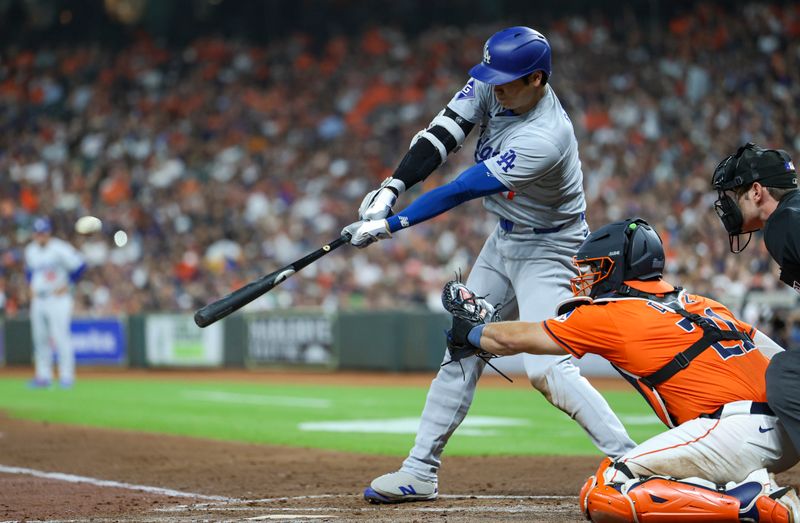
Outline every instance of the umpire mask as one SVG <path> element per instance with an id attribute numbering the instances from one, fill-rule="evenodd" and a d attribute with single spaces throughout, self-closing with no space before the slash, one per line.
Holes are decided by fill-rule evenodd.
<path id="1" fill-rule="evenodd" d="M 714 208 L 729 236 L 729 246 L 732 253 L 742 252 L 749 243 L 755 230 L 743 231 L 744 218 L 738 203 L 738 195 L 744 189 L 748 189 L 752 183 L 758 181 L 764 186 L 783 187 L 796 187 L 797 183 L 795 169 L 791 159 L 785 151 L 780 150 L 764 149 L 750 142 L 739 148 L 736 153 L 725 158 L 717 165 L 712 176 L 712 187 L 718 191 L 718 198 L 714 203 Z M 742 245 L 742 237 L 746 233 L 747 237 Z M 728 191 L 734 192 L 733 197 Z"/>

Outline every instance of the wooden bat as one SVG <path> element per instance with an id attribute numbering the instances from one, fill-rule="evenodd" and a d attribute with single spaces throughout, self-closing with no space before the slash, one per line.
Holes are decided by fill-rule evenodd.
<path id="1" fill-rule="evenodd" d="M 350 235 L 343 235 L 313 252 L 274 272 L 261 277 L 232 292 L 224 297 L 205 306 L 197 311 L 194 316 L 195 323 L 200 327 L 205 327 L 227 316 L 266 293 L 303 268 L 350 241 Z"/>

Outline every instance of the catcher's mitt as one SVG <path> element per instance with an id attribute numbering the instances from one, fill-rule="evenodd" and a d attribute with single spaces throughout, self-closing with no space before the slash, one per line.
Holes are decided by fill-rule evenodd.
<path id="1" fill-rule="evenodd" d="M 484 351 L 468 342 L 467 336 L 474 326 L 499 321 L 499 311 L 482 297 L 477 296 L 458 279 L 447 283 L 444 287 L 442 295 L 442 302 L 444 307 L 453 317 L 452 327 L 447 333 L 447 345 L 451 360 L 444 364 L 456 362 L 468 357 L 476 356 L 482 359 L 489 365 L 494 368 L 488 360 L 497 356 Z M 511 380 L 501 372 L 495 368 L 498 373 Z"/>

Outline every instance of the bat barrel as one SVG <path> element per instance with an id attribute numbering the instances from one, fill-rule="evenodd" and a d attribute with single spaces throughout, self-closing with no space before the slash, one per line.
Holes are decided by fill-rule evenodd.
<path id="1" fill-rule="evenodd" d="M 250 283 L 220 299 L 207 305 L 195 312 L 194 320 L 199 327 L 205 327 L 231 314 L 270 290 L 306 266 L 340 246 L 348 243 L 350 235 L 341 237 L 287 266 Z"/>

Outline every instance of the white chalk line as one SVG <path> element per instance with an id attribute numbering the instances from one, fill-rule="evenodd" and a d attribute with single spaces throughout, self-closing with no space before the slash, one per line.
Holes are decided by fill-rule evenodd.
<path id="1" fill-rule="evenodd" d="M 164 512 L 178 512 L 186 510 L 232 510 L 228 505 L 244 502 L 250 504 L 263 503 L 261 504 L 280 502 L 295 501 L 306 501 L 322 499 L 339 499 L 346 498 L 351 499 L 358 496 L 351 494 L 322 494 L 318 495 L 309 495 L 286 497 L 280 497 L 256 499 L 233 499 L 235 500 L 185 505 L 175 505 L 168 507 L 162 507 L 154 510 Z M 480 500 L 503 500 L 536 501 L 551 500 L 560 501 L 577 500 L 576 496 L 540 495 L 484 495 L 462 494 L 445 494 L 439 496 L 439 499 L 459 500 L 475 499 Z M 264 507 L 239 507 L 234 510 L 264 510 Z M 365 504 L 365 509 L 382 507 L 385 511 L 389 505 L 378 506 Z M 283 510 L 313 510 L 304 508 L 291 509 L 280 508 Z M 408 503 L 401 506 L 410 506 Z M 434 510 L 444 510 L 440 508 Z"/>
<path id="2" fill-rule="evenodd" d="M 145 492 L 167 496 L 202 499 L 229 503 L 242 501 L 237 499 L 223 496 L 207 495 L 180 491 L 158 487 L 139 485 L 75 475 L 55 472 L 47 472 L 21 467 L 13 467 L 0 465 L 0 473 L 29 475 L 35 477 L 73 483 L 85 483 L 97 486 L 119 488 Z"/>
<path id="3" fill-rule="evenodd" d="M 353 508 L 321 507 L 280 507 L 230 506 L 239 503 L 255 504 L 294 501 L 307 501 L 319 499 L 332 499 L 353 498 L 353 494 L 327 494 L 253 499 L 243 499 L 178 491 L 171 489 L 106 480 L 64 473 L 41 471 L 29 468 L 0 465 L 0 473 L 27 475 L 40 478 L 75 483 L 84 483 L 102 487 L 118 488 L 174 497 L 194 498 L 208 500 L 208 503 L 202 503 L 154 508 L 155 512 L 184 512 L 190 510 L 210 510 L 234 512 L 254 511 L 302 512 L 311 513 L 350 512 Z M 393 506 L 378 506 L 365 504 L 362 510 L 421 512 L 427 512 L 520 513 L 571 511 L 572 507 L 534 506 L 518 504 L 512 507 L 481 506 L 477 507 L 424 507 L 408 504 Z M 574 496 L 562 496 L 544 495 L 538 496 L 498 495 L 447 494 L 438 497 L 442 499 L 456 500 L 460 499 L 533 501 L 538 500 L 574 500 Z M 285 519 L 320 518 L 333 516 L 319 515 L 281 514 Z M 247 519 L 252 520 L 260 520 L 275 519 L 270 515 L 262 515 Z"/>

